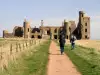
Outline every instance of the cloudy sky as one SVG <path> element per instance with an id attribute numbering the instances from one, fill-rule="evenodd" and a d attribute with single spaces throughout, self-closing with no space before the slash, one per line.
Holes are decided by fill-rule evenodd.
<path id="1" fill-rule="evenodd" d="M 25 18 L 31 22 L 31 25 L 32 27 L 37 26 L 37 28 L 40 24 L 40 20 L 44 19 L 44 23 L 45 27 L 47 25 L 51 26 L 56 25 L 54 26 L 59 26 L 63 23 L 62 22 L 64 19 L 69 20 L 75 20 L 77 24 L 78 16 L 78 11 L 81 10 L 85 12 L 86 14 L 87 15 L 91 17 L 91 39 L 100 39 L 100 32 L 99 34 L 100 30 L 100 0 L 0 0 L 0 36 L 2 36 L 2 30 L 6 29 L 7 30 L 10 32 L 12 32 L 13 27 L 17 25 L 19 26 L 23 26 L 23 22 Z"/>

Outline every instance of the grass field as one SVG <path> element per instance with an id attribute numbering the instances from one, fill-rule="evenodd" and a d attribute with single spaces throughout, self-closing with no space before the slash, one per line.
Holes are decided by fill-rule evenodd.
<path id="1" fill-rule="evenodd" d="M 26 54 L 22 54 L 20 58 L 18 59 L 17 60 L 15 64 L 15 62 L 11 62 L 9 65 L 8 69 L 3 71 L 4 72 L 0 72 L 0 75 L 46 75 L 46 70 L 47 66 L 46 66 L 48 62 L 48 54 L 50 42 L 49 40 L 48 42 L 46 42 L 43 44 L 42 44 L 38 47 L 30 50 L 30 54 L 27 56 Z M 35 50 L 37 51 L 34 51 Z"/>
<path id="2" fill-rule="evenodd" d="M 69 57 L 74 64 L 75 64 L 77 68 L 82 74 L 83 75 L 100 75 L 100 53 L 99 52 L 97 53 L 95 49 L 91 48 L 88 48 L 80 46 L 75 46 L 77 47 L 73 50 L 72 51 L 70 45 L 67 45 L 65 48 L 65 52 Z"/>
<path id="3" fill-rule="evenodd" d="M 100 40 L 77 40 L 75 41 L 77 45 L 79 45 L 89 48 L 95 48 L 96 50 L 100 50 Z M 68 43 L 68 42 L 67 41 L 67 43 Z"/>

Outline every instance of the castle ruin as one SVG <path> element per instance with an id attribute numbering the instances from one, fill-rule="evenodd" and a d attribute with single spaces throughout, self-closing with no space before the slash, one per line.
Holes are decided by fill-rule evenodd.
<path id="1" fill-rule="evenodd" d="M 59 39 L 59 33 L 61 28 L 63 28 L 64 32 L 65 30 L 66 39 L 69 39 L 72 34 L 76 36 L 76 38 L 80 40 L 81 39 L 90 39 L 90 17 L 86 17 L 84 12 L 83 11 L 79 11 L 79 20 L 77 25 L 76 27 L 75 21 L 70 21 L 66 22 L 66 20 L 64 20 L 64 24 L 60 26 L 44 26 L 43 21 L 42 19 L 41 22 L 41 26 L 39 28 L 33 27 L 35 28 L 31 28 L 30 23 L 26 20 L 24 20 L 23 25 L 23 27 L 17 26 L 15 26 L 12 33 L 10 33 L 6 30 L 3 30 L 3 38 L 18 38 L 16 37 L 25 38 L 38 38 L 40 39 L 44 37 L 45 36 L 49 36 L 49 38 L 51 34 L 52 37 L 50 38 L 55 39 Z"/>

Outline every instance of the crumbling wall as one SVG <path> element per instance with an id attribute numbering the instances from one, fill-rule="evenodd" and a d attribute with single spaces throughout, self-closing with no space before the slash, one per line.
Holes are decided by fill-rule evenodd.
<path id="1" fill-rule="evenodd" d="M 8 33 L 8 31 L 7 30 L 3 30 L 3 38 L 13 38 L 14 37 L 13 33 Z"/>

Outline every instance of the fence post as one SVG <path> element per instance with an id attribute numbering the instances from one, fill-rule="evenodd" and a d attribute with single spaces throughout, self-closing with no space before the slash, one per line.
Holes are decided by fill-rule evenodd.
<path id="1" fill-rule="evenodd" d="M 12 44 L 10 44 L 10 56 L 12 53 Z"/>
<path id="2" fill-rule="evenodd" d="M 16 41 L 16 52 L 18 52 L 18 43 Z"/>
<path id="3" fill-rule="evenodd" d="M 33 44 L 33 39 L 32 41 L 32 46 Z"/>
<path id="4" fill-rule="evenodd" d="M 32 39 L 31 41 L 31 47 L 32 45 Z"/>
<path id="5" fill-rule="evenodd" d="M 27 42 L 27 51 L 29 47 L 29 39 Z"/>
<path id="6" fill-rule="evenodd" d="M 35 39 L 35 41 L 35 46 L 37 43 Z"/>
<path id="7" fill-rule="evenodd" d="M 21 52 L 21 43 L 19 43 L 19 46 Z"/>
<path id="8" fill-rule="evenodd" d="M 1 44 L 1 47 L 0 56 L 1 54 L 0 59 L 4 58 L 2 56 L 2 48 L 3 46 Z"/>
<path id="9" fill-rule="evenodd" d="M 27 47 L 27 40 L 26 42 L 26 49 Z"/>
<path id="10" fill-rule="evenodd" d="M 23 50 L 25 49 L 24 46 L 25 47 L 23 42 Z"/>
<path id="11" fill-rule="evenodd" d="M 40 45 L 41 40 L 40 38 L 39 43 Z"/>
<path id="12" fill-rule="evenodd" d="M 28 50 L 30 47 L 30 39 L 28 42 Z"/>
<path id="13" fill-rule="evenodd" d="M 31 40 L 29 40 L 29 44 L 31 47 Z"/>

